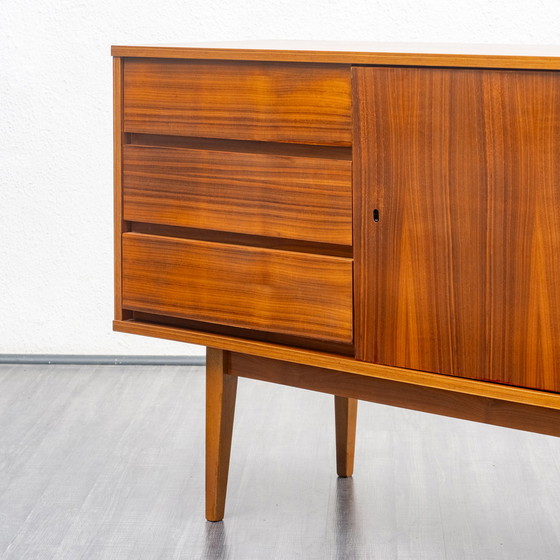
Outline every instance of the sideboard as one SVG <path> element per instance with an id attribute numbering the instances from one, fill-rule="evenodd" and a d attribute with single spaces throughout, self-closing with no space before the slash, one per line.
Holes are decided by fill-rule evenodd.
<path id="1" fill-rule="evenodd" d="M 114 46 L 115 330 L 207 346 L 206 447 L 206 517 L 214 521 L 223 519 L 238 376 L 334 394 L 338 476 L 352 475 L 357 399 L 558 436 L 560 427 L 560 47 L 400 45 L 365 43 L 250 42 L 246 43 L 155 46 Z"/>

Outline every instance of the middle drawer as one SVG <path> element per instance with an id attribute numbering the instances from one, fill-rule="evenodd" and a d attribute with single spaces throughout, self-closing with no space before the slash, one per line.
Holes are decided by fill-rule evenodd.
<path id="1" fill-rule="evenodd" d="M 125 220 L 315 242 L 345 245 L 352 245 L 352 225 L 351 160 L 326 157 L 306 157 L 265 153 L 255 153 L 168 147 L 159 147 L 128 144 L 123 148 L 123 199 Z"/>

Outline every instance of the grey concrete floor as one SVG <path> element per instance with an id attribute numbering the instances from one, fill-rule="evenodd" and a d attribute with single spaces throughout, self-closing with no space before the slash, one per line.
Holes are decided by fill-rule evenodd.
<path id="1" fill-rule="evenodd" d="M 201 367 L 119 366 L 1 365 L 0 370 L 0 558 L 4 560 L 81 559 L 390 559 L 557 560 L 560 556 L 560 439 L 360 402 L 355 473 L 352 479 L 338 479 L 335 475 L 333 397 L 254 381 L 240 380 L 225 522 L 209 523 L 204 520 L 204 375 Z"/>

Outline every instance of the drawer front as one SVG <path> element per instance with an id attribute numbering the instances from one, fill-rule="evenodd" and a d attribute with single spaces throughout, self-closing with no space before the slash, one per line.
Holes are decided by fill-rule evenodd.
<path id="1" fill-rule="evenodd" d="M 345 343 L 352 342 L 352 260 L 344 258 L 156 236 L 126 232 L 123 236 L 123 307 L 127 309 L 237 327 Z"/>
<path id="2" fill-rule="evenodd" d="M 350 146 L 351 141 L 351 87 L 349 66 L 250 62 L 199 61 L 141 59 L 130 58 L 124 62 L 124 132 L 178 135 L 199 137 Z"/>
<path id="3" fill-rule="evenodd" d="M 352 233 L 351 161 L 346 160 L 229 152 L 175 148 L 162 148 L 126 145 L 123 154 L 123 180 L 124 216 L 126 220 L 274 237 L 335 244 L 352 245 Z"/>

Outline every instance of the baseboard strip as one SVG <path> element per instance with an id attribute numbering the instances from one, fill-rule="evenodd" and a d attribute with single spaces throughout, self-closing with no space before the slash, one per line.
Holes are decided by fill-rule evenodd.
<path id="1" fill-rule="evenodd" d="M 0 354 L 0 364 L 63 364 L 86 365 L 176 365 L 203 366 L 205 363 L 205 356 L 166 356 L 150 355 L 146 356 L 142 355 L 138 356 L 118 355 L 76 355 L 54 354 Z"/>

